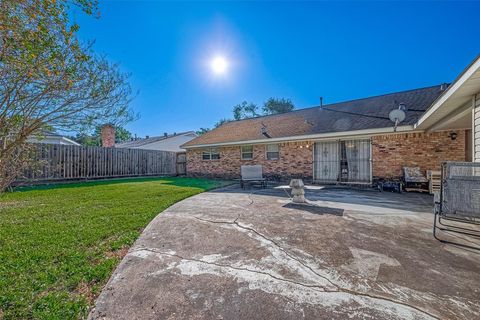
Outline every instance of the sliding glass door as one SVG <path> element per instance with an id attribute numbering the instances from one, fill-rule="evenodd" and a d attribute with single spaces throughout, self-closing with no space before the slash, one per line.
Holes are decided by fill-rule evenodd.
<path id="1" fill-rule="evenodd" d="M 346 140 L 338 141 L 316 142 L 314 149 L 314 179 L 319 182 L 328 183 L 371 183 L 371 141 L 366 140 Z"/>

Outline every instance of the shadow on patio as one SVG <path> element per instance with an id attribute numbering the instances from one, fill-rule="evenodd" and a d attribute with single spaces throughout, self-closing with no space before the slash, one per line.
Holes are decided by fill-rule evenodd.
<path id="1" fill-rule="evenodd" d="M 429 213 L 433 213 L 433 196 L 420 193 L 404 193 L 380 192 L 372 188 L 352 188 L 337 186 L 305 185 L 305 196 L 310 204 L 330 209 L 331 214 L 332 210 L 366 211 L 376 214 L 396 214 Z M 285 184 L 271 184 L 266 188 L 263 189 L 255 186 L 249 186 L 242 190 L 237 183 L 229 187 L 211 191 L 211 192 L 253 194 L 267 196 L 291 198 L 289 185 Z"/>

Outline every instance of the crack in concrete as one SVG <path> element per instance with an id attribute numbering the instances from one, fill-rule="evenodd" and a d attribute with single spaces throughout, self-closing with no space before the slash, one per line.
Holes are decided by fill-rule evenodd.
<path id="1" fill-rule="evenodd" d="M 247 268 L 237 267 L 226 264 L 222 264 L 210 261 L 200 260 L 202 259 L 188 258 L 184 257 L 175 253 L 166 252 L 150 248 L 145 247 L 141 247 L 130 252 L 147 251 L 170 256 L 175 257 L 182 260 L 198 262 L 216 266 L 222 268 L 228 268 L 240 271 L 245 271 L 254 273 L 261 274 L 268 276 L 276 280 L 290 283 L 308 288 L 321 289 L 321 292 L 339 292 L 326 289 L 322 286 L 303 283 L 288 279 L 278 277 L 270 273 L 258 270 L 255 270 Z"/>
<path id="2" fill-rule="evenodd" d="M 275 241 L 271 239 L 254 229 L 248 226 L 244 226 L 237 222 L 238 218 L 234 222 L 226 221 L 216 221 L 204 219 L 198 217 L 192 216 L 196 219 L 204 222 L 222 224 L 230 224 L 235 225 L 242 229 L 253 232 L 254 233 L 261 237 L 265 240 L 271 243 L 293 260 L 297 262 L 317 276 L 322 278 L 328 282 L 333 286 L 338 287 L 338 286 L 326 277 L 320 274 L 308 265 L 306 264 L 297 257 L 292 255 L 291 253 L 286 250 L 279 244 Z"/>
<path id="3" fill-rule="evenodd" d="M 141 247 L 131 251 L 132 252 L 145 251 L 174 257 L 181 260 L 202 263 L 215 266 L 221 268 L 229 268 L 234 270 L 250 272 L 253 273 L 266 275 L 276 280 L 289 283 L 318 291 L 325 294 L 334 293 L 346 293 L 355 296 L 360 296 L 375 300 L 385 301 L 413 309 L 435 319 L 440 319 L 439 317 L 428 312 L 420 308 L 410 304 L 388 298 L 355 291 L 347 289 L 334 285 L 338 290 L 328 290 L 322 286 L 305 284 L 304 283 L 278 277 L 267 272 L 245 268 L 237 267 L 225 264 L 219 264 L 219 263 L 192 258 L 186 258 L 176 253 L 172 253 L 145 247 Z"/>
<path id="4" fill-rule="evenodd" d="M 250 227 L 242 225 L 236 221 L 240 218 L 240 214 L 234 221 L 217 221 L 199 218 L 200 217 L 192 216 L 192 217 L 200 221 L 217 224 L 228 224 L 235 225 L 242 229 L 253 232 L 267 241 L 268 241 L 274 245 L 280 250 L 285 253 L 288 257 L 294 260 L 303 266 L 308 269 L 314 274 L 319 277 L 325 280 L 337 289 L 334 291 L 330 290 L 324 292 L 343 292 L 348 294 L 386 301 L 397 304 L 414 309 L 436 319 L 441 319 L 437 316 L 432 314 L 425 310 L 413 305 L 411 305 L 405 302 L 399 301 L 386 297 L 374 295 L 349 289 L 342 287 L 335 283 L 330 279 L 325 276 L 321 275 L 308 265 L 290 253 L 275 241 L 271 239 L 254 229 Z"/>
<path id="5" fill-rule="evenodd" d="M 360 292 L 344 288 L 338 287 L 341 292 L 349 293 L 353 295 L 368 297 L 368 298 L 381 300 L 390 302 L 396 304 L 411 308 L 431 317 L 435 319 L 441 320 L 440 319 L 440 317 L 418 307 L 405 302 L 399 301 L 386 297 L 378 296 Z"/>

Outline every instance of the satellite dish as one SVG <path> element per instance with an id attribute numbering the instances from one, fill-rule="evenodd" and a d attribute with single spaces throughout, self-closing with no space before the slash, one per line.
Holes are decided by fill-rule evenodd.
<path id="1" fill-rule="evenodd" d="M 397 122 L 399 123 L 405 120 L 406 115 L 404 111 L 399 109 L 393 109 L 389 114 L 389 118 L 392 122 L 396 123 Z"/>
<path id="2" fill-rule="evenodd" d="M 394 128 L 394 132 L 396 131 L 398 124 L 405 120 L 406 115 L 404 109 L 403 111 L 400 107 L 399 109 L 395 109 L 389 112 L 389 119 L 395 124 Z"/>

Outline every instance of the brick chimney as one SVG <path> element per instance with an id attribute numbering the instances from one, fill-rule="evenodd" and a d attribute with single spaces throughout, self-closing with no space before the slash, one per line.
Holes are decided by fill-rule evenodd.
<path id="1" fill-rule="evenodd" d="M 102 147 L 114 147 L 115 145 L 115 129 L 113 125 L 109 124 L 104 124 L 101 129 L 101 133 Z"/>

